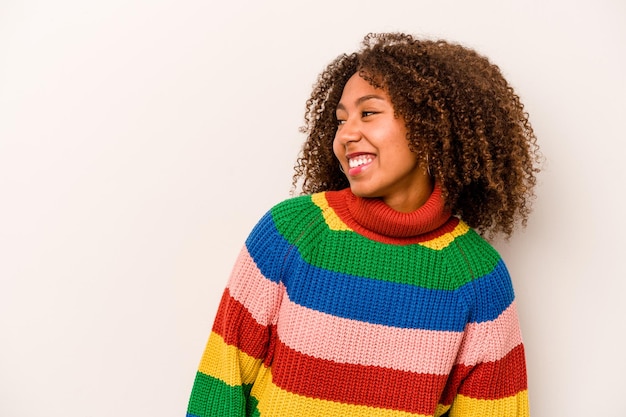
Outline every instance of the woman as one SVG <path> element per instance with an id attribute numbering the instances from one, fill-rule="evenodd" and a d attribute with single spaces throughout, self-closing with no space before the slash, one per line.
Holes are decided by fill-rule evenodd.
<path id="1" fill-rule="evenodd" d="M 187 416 L 443 416 L 527 416 L 528 408 L 525 360 L 510 277 L 499 255 L 481 235 L 511 234 L 518 223 L 524 224 L 530 211 L 538 157 L 535 135 L 519 100 L 496 66 L 470 49 L 442 41 L 419 40 L 404 34 L 367 35 L 359 52 L 340 56 L 323 71 L 307 104 L 305 132 L 308 136 L 294 174 L 294 184 L 301 183 L 304 194 L 276 205 L 257 223 L 241 252 L 223 296 L 211 334 L 197 374 Z"/>

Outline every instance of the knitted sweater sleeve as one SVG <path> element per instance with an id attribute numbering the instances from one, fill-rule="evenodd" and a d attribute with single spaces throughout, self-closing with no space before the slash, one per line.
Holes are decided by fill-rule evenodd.
<path id="1" fill-rule="evenodd" d="M 275 333 L 275 322 L 283 291 L 283 287 L 279 279 L 282 267 L 281 247 L 274 245 L 278 238 L 269 212 L 258 223 L 248 238 L 238 257 L 221 300 L 213 327 L 197 372 L 188 407 L 187 417 L 214 417 L 227 416 L 231 417 L 251 415 L 256 406 L 256 400 L 249 394 L 256 379 L 261 378 L 264 368 L 263 363 L 271 360 L 269 353 L 273 350 L 270 345 Z"/>
<path id="2" fill-rule="evenodd" d="M 487 274 L 476 279 L 466 286 L 465 297 L 469 305 L 470 320 L 466 327 L 457 362 L 450 376 L 450 380 L 447 403 L 451 405 L 449 412 L 449 417 L 527 417 L 529 413 L 527 390 L 527 376 L 524 350 L 511 280 L 504 264 L 500 258 L 494 268 Z"/>

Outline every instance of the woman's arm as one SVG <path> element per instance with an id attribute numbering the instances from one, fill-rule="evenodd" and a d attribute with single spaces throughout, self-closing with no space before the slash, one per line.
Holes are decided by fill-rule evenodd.
<path id="1" fill-rule="evenodd" d="M 459 355 L 450 377 L 452 382 L 444 403 L 451 404 L 449 411 L 450 417 L 525 417 L 529 415 L 526 366 L 524 350 L 512 284 L 507 270 L 501 260 L 495 268 L 487 275 L 477 279 L 468 285 L 466 294 L 472 312 L 472 316 L 464 331 L 464 336 Z"/>
<path id="2" fill-rule="evenodd" d="M 256 407 L 256 400 L 250 396 L 251 389 L 261 368 L 271 352 L 270 346 L 275 327 L 275 320 L 284 288 L 279 282 L 275 272 L 268 268 L 262 272 L 255 258 L 268 256 L 267 246 L 272 242 L 258 235 L 264 230 L 264 223 L 272 221 L 267 215 L 259 223 L 248 239 L 238 258 L 221 301 L 213 327 L 197 373 L 188 408 L 187 417 L 246 416 Z"/>

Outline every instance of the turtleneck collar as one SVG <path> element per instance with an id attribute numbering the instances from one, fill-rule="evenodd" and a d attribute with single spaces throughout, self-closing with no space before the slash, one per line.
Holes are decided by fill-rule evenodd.
<path id="1" fill-rule="evenodd" d="M 442 226 L 451 216 L 450 211 L 445 209 L 440 187 L 436 182 L 434 190 L 426 202 L 415 211 L 408 213 L 396 211 L 381 200 L 376 198 L 363 198 L 354 195 L 349 188 L 340 191 L 327 193 L 327 199 L 339 217 L 350 227 L 367 235 L 372 232 L 383 237 L 400 239 L 407 238 L 415 238 L 430 232 Z"/>

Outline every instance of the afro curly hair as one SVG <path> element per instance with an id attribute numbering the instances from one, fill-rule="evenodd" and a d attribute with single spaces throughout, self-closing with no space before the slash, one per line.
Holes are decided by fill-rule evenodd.
<path id="1" fill-rule="evenodd" d="M 347 188 L 349 184 L 333 153 L 333 142 L 337 129 L 336 108 L 348 79 L 357 73 L 375 87 L 384 89 L 389 95 L 397 117 L 402 117 L 406 123 L 408 146 L 428 168 L 429 172 L 440 185 L 447 206 L 453 213 L 482 234 L 510 236 L 519 222 L 525 227 L 530 211 L 541 157 L 534 132 L 519 97 L 503 76 L 498 67 L 472 49 L 442 40 L 421 40 L 402 33 L 367 34 L 358 52 L 341 55 L 331 62 L 320 75 L 306 104 L 305 123 L 301 130 L 307 137 L 296 163 L 293 179 L 294 188 L 300 183 L 303 194 Z"/>

